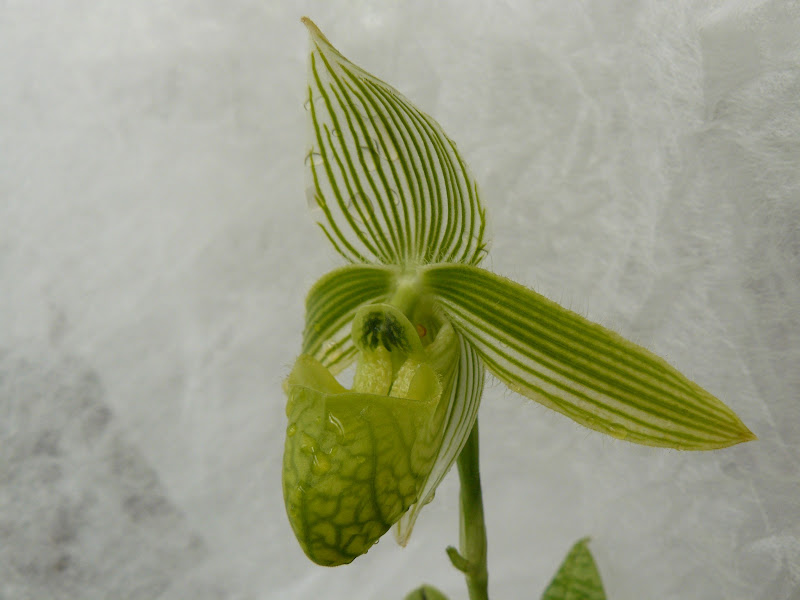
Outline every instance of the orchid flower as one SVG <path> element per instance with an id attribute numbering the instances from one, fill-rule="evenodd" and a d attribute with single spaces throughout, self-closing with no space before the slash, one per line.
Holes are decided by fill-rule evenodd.
<path id="1" fill-rule="evenodd" d="M 308 292 L 302 352 L 285 383 L 287 424 L 282 487 L 289 520 L 302 549 L 316 564 L 332 566 L 348 563 L 369 550 L 393 525 L 398 543 L 406 545 L 420 511 L 459 456 L 475 426 L 486 370 L 515 392 L 540 403 L 593 430 L 634 443 L 687 450 L 717 449 L 756 438 L 727 406 L 652 353 L 523 286 L 480 267 L 487 253 L 486 216 L 476 183 L 457 148 L 439 125 L 394 89 L 347 60 L 308 18 L 303 20 L 312 38 L 306 107 L 311 125 L 311 145 L 305 160 L 309 177 L 308 202 L 319 214 L 319 227 L 347 264 L 321 278 Z M 348 389 L 335 378 L 354 364 L 353 385 Z"/>

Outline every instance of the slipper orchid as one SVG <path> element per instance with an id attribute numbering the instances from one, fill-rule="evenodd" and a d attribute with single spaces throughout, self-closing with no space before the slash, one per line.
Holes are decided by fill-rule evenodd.
<path id="1" fill-rule="evenodd" d="M 344 58 L 309 19 L 303 20 L 312 35 L 307 107 L 313 140 L 305 161 L 310 179 L 308 204 L 321 212 L 320 227 L 337 252 L 349 263 L 317 281 L 307 297 L 303 350 L 285 384 L 288 422 L 283 469 L 283 489 L 288 517 L 303 550 L 315 563 L 332 566 L 348 563 L 365 552 L 394 524 L 399 543 L 406 544 L 418 514 L 457 459 L 475 425 L 486 369 L 511 389 L 565 415 L 584 426 L 630 442 L 687 450 L 714 450 L 756 438 L 727 406 L 649 351 L 518 284 L 479 267 L 487 249 L 485 213 L 476 184 L 458 150 L 436 122 L 395 90 Z M 353 388 L 344 388 L 334 377 L 355 362 Z"/>

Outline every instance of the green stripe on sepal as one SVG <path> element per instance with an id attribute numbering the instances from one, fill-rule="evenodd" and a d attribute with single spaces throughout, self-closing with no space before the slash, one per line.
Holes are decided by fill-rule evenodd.
<path id="1" fill-rule="evenodd" d="M 588 548 L 589 538 L 584 538 L 576 543 L 571 549 L 542 596 L 541 600 L 606 600 L 606 596 L 602 585 L 602 581 L 593 558 Z"/>
<path id="2" fill-rule="evenodd" d="M 306 321 L 303 336 L 303 352 L 314 357 L 334 373 L 338 373 L 353 361 L 355 351 L 351 335 L 352 321 L 358 309 L 363 305 L 380 301 L 387 298 L 392 289 L 396 275 L 396 270 L 386 267 L 371 265 L 350 265 L 330 272 L 317 281 L 307 295 L 306 304 Z"/>
<path id="3" fill-rule="evenodd" d="M 513 390 L 564 414 L 585 426 L 618 438 L 642 444 L 689 450 L 704 450 L 725 447 L 756 438 L 728 407 L 651 352 L 514 282 L 475 267 L 464 265 L 435 265 L 425 269 L 422 276 L 425 289 L 435 295 L 446 315 L 475 348 L 490 371 Z"/>
<path id="4" fill-rule="evenodd" d="M 308 195 L 322 211 L 321 227 L 338 252 L 351 262 L 376 262 L 403 265 L 445 261 L 477 264 L 486 254 L 485 211 L 480 201 L 476 184 L 455 145 L 433 119 L 420 111 L 396 90 L 352 63 L 339 53 L 309 19 L 302 19 L 312 34 L 307 107 L 311 126 L 311 146 L 305 161 L 310 180 Z"/>

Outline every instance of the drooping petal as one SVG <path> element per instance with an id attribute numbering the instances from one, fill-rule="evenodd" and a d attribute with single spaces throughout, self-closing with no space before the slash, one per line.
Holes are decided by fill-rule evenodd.
<path id="1" fill-rule="evenodd" d="M 725 447 L 756 438 L 727 406 L 651 352 L 516 283 L 479 268 L 465 265 L 433 265 L 422 273 L 425 288 L 434 294 L 455 328 L 474 346 L 489 370 L 512 389 L 570 417 L 582 425 L 621 439 L 642 444 L 689 450 L 703 450 Z"/>
<path id="2" fill-rule="evenodd" d="M 303 352 L 312 356 L 335 374 L 347 367 L 355 357 L 356 351 L 351 335 L 352 321 L 358 309 L 365 304 L 377 302 L 386 299 L 392 289 L 395 274 L 394 270 L 374 265 L 350 265 L 330 272 L 317 281 L 308 294 L 306 301 L 306 323 L 303 338 Z"/>
<path id="3" fill-rule="evenodd" d="M 422 508 L 433 499 L 435 491 L 455 462 L 464 446 L 475 423 L 483 391 L 485 369 L 476 351 L 466 342 L 461 334 L 456 333 L 460 350 L 460 356 L 457 368 L 444 395 L 448 398 L 442 436 L 433 468 L 423 484 L 419 499 L 399 520 L 395 532 L 398 543 L 405 546 L 409 539 L 418 516 Z"/>
<path id="4" fill-rule="evenodd" d="M 418 110 L 396 90 L 352 63 L 339 53 L 309 19 L 303 18 L 312 36 L 307 106 L 313 139 L 305 162 L 310 176 L 309 197 L 322 211 L 321 227 L 338 252 L 350 262 L 377 262 L 404 265 L 447 261 L 477 264 L 486 253 L 485 213 L 478 196 L 477 186 L 455 145 L 432 118 Z"/>

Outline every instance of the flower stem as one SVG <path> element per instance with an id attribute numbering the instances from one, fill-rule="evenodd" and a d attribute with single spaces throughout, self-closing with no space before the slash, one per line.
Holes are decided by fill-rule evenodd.
<path id="1" fill-rule="evenodd" d="M 447 549 L 454 566 L 465 573 L 470 600 L 488 600 L 487 546 L 479 468 L 479 445 L 478 424 L 477 420 L 457 462 L 460 481 L 460 554 L 453 548 Z"/>

